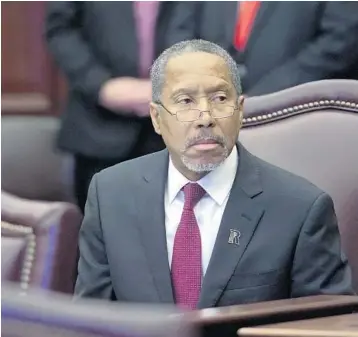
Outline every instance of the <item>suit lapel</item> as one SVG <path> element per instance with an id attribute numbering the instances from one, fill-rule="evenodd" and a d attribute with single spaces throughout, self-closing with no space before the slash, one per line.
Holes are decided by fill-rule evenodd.
<path id="1" fill-rule="evenodd" d="M 166 303 L 174 303 L 167 247 L 166 239 L 164 201 L 164 196 L 167 177 L 168 159 L 168 152 L 164 150 L 154 155 L 157 157 L 152 161 L 155 162 L 155 167 L 147 167 L 147 174 L 143 177 L 144 183 L 141 188 L 140 195 L 136 205 L 143 205 L 142 209 L 138 209 L 139 219 L 138 224 L 140 228 L 142 243 L 144 247 L 148 262 L 149 267 L 161 302 Z"/>
<path id="2" fill-rule="evenodd" d="M 245 53 L 250 50 L 250 49 L 253 45 L 259 36 L 263 28 L 265 28 L 267 21 L 270 17 L 275 9 L 278 3 L 279 2 L 271 1 L 273 2 L 265 1 L 261 1 L 260 6 L 256 15 L 251 32 L 249 36 L 245 50 Z"/>
<path id="3" fill-rule="evenodd" d="M 224 212 L 221 224 L 212 255 L 203 283 L 201 294 L 198 307 L 202 308 L 215 306 L 246 249 L 264 212 L 264 210 L 258 198 L 254 198 L 262 192 L 258 171 L 254 164 L 254 158 L 239 144 L 239 161 L 238 173 L 234 182 L 226 208 Z M 230 234 L 230 230 L 235 230 L 240 232 L 239 244 L 229 244 L 228 241 Z"/>

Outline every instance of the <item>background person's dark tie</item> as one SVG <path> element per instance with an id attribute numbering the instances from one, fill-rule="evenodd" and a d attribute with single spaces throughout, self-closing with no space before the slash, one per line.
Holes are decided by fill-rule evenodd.
<path id="1" fill-rule="evenodd" d="M 175 299 L 177 305 L 186 308 L 195 309 L 199 299 L 201 287 L 202 275 L 202 264 L 201 241 L 200 231 L 197 222 L 194 212 L 194 207 L 205 194 L 205 190 L 199 185 L 195 183 L 188 183 L 183 189 L 185 197 L 183 213 L 175 236 L 171 270 Z"/>

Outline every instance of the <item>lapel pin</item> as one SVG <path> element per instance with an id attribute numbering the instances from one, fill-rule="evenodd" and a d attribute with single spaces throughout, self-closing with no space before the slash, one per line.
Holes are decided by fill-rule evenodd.
<path id="1" fill-rule="evenodd" d="M 228 243 L 231 244 L 239 245 L 240 244 L 239 239 L 241 235 L 240 231 L 235 229 L 230 229 L 230 235 L 229 233 Z"/>

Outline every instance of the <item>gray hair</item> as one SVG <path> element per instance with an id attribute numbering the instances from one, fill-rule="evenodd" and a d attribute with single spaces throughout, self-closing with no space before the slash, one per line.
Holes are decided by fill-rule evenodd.
<path id="1" fill-rule="evenodd" d="M 216 55 L 224 59 L 229 69 L 233 84 L 239 97 L 242 93 L 242 91 L 239 70 L 236 63 L 229 53 L 219 46 L 211 42 L 203 40 L 187 40 L 175 44 L 163 52 L 154 62 L 151 68 L 150 74 L 152 85 L 152 101 L 158 103 L 160 100 L 164 82 L 165 82 L 165 69 L 170 58 L 190 52 L 204 52 Z"/>

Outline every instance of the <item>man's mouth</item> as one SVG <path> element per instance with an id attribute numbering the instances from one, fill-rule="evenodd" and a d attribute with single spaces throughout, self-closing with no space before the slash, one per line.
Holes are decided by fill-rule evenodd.
<path id="1" fill-rule="evenodd" d="M 204 140 L 199 140 L 195 142 L 192 146 L 194 149 L 203 151 L 212 150 L 216 148 L 220 145 L 216 140 L 210 139 L 202 139 Z"/>

